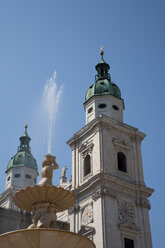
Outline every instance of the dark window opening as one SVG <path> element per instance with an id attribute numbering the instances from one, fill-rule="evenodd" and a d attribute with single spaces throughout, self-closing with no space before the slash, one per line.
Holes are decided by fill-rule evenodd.
<path id="1" fill-rule="evenodd" d="M 34 177 L 34 181 L 36 185 L 36 179 Z"/>
<path id="2" fill-rule="evenodd" d="M 127 172 L 126 159 L 126 157 L 124 153 L 120 152 L 119 151 L 117 155 L 118 165 L 118 170 L 125 172 Z"/>
<path id="3" fill-rule="evenodd" d="M 87 155 L 84 160 L 84 177 L 91 173 L 91 166 L 90 159 L 90 155 Z"/>
<path id="4" fill-rule="evenodd" d="M 16 178 L 18 178 L 22 175 L 20 174 L 15 174 L 14 177 Z"/>
<path id="5" fill-rule="evenodd" d="M 105 108 L 106 106 L 106 104 L 99 104 L 98 107 L 101 108 Z"/>
<path id="6" fill-rule="evenodd" d="M 11 180 L 10 179 L 10 176 L 8 176 L 7 181 Z"/>
<path id="7" fill-rule="evenodd" d="M 88 109 L 88 113 L 90 113 L 94 110 L 93 109 L 92 107 Z"/>
<path id="8" fill-rule="evenodd" d="M 24 176 L 28 179 L 31 179 L 31 175 L 26 174 L 26 176 Z"/>
<path id="9" fill-rule="evenodd" d="M 134 248 L 134 240 L 130 239 L 124 238 L 124 248 Z"/>
<path id="10" fill-rule="evenodd" d="M 119 110 L 119 107 L 116 105 L 111 106 L 114 108 L 112 109 Z"/>

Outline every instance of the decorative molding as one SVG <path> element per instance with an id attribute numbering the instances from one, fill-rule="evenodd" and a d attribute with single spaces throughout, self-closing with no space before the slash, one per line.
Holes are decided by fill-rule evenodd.
<path id="1" fill-rule="evenodd" d="M 93 149 L 94 144 L 93 143 L 92 141 L 88 142 L 88 141 L 84 143 L 79 147 L 79 152 L 82 154 L 83 160 L 87 154 L 91 154 Z"/>
<path id="2" fill-rule="evenodd" d="M 68 209 L 68 212 L 71 216 L 71 214 L 75 214 L 79 213 L 80 209 L 80 208 L 79 204 L 74 204 L 73 207 Z"/>
<path id="3" fill-rule="evenodd" d="M 93 222 L 93 204 L 91 203 L 89 204 L 88 204 L 82 208 L 81 209 L 81 220 L 82 226 L 86 226 L 88 224 Z"/>
<path id="4" fill-rule="evenodd" d="M 76 149 L 76 146 L 74 142 L 72 145 L 71 143 L 71 147 L 70 145 L 72 151 Z"/>
<path id="5" fill-rule="evenodd" d="M 113 144 L 121 147 L 126 149 L 130 149 L 131 145 L 131 143 L 127 140 L 122 140 L 114 137 L 113 139 L 112 137 L 112 140 Z"/>
<path id="6" fill-rule="evenodd" d="M 139 206 L 143 207 L 147 209 L 151 209 L 151 207 L 150 203 L 148 199 L 141 198 L 140 200 L 140 198 L 135 201 L 135 202 L 137 206 Z"/>
<path id="7" fill-rule="evenodd" d="M 111 127 L 108 123 L 104 123 L 103 121 L 102 125 L 103 129 L 110 129 Z"/>
<path id="8" fill-rule="evenodd" d="M 119 200 L 118 203 L 118 216 L 119 220 L 123 221 L 128 222 L 134 223 L 135 221 L 135 215 L 133 206 L 129 203 L 124 201 Z"/>
<path id="9" fill-rule="evenodd" d="M 95 202 L 96 201 L 104 195 L 104 193 L 102 189 L 100 189 L 96 191 L 92 194 L 92 198 Z"/>
<path id="10" fill-rule="evenodd" d="M 104 188 L 101 188 L 96 191 L 92 194 L 92 198 L 95 202 L 96 201 L 104 195 L 108 195 L 113 198 L 115 199 L 116 197 L 116 192 L 113 190 L 112 189 L 103 187 Z"/>
<path id="11" fill-rule="evenodd" d="M 96 135 L 96 133 L 102 131 L 102 121 L 101 123 L 99 122 L 97 123 L 96 124 L 93 129 L 94 135 Z"/>
<path id="12" fill-rule="evenodd" d="M 82 226 L 78 233 L 78 234 L 88 237 L 94 234 L 95 232 L 95 228 L 94 227 L 86 226 Z"/>
<path id="13" fill-rule="evenodd" d="M 125 223 L 120 223 L 118 226 L 122 232 L 122 233 L 126 233 L 124 234 L 130 235 L 130 234 L 134 236 L 137 236 L 135 235 L 139 234 L 139 229 L 136 225 L 135 223 L 127 222 L 123 222 Z"/>

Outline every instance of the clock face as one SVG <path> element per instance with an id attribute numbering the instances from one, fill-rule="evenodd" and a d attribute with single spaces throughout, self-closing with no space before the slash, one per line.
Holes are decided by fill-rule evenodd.
<path id="1" fill-rule="evenodd" d="M 93 209 L 92 205 L 89 205 L 85 207 L 82 213 L 82 225 L 87 225 L 87 224 L 92 222 L 93 220 Z"/>
<path id="2" fill-rule="evenodd" d="M 134 210 L 132 206 L 133 205 L 128 204 L 130 203 L 119 201 L 118 211 L 118 215 L 119 219 L 123 221 L 123 220 L 126 221 L 134 222 Z"/>

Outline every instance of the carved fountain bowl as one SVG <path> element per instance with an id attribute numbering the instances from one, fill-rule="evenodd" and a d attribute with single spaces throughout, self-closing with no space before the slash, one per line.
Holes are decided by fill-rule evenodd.
<path id="1" fill-rule="evenodd" d="M 51 229 L 47 229 L 43 228 L 45 229 L 37 229 L 23 230 L 15 231 L 0 235 L 0 247 L 3 248 L 96 248 L 93 242 L 91 241 L 87 238 L 80 235 L 62 230 Z"/>
<path id="2" fill-rule="evenodd" d="M 75 202 L 75 196 L 69 191 L 65 189 L 56 187 L 57 186 L 49 186 L 45 185 L 43 186 L 37 185 L 32 187 L 27 187 L 26 189 L 22 189 L 14 195 L 13 199 L 15 204 L 16 205 L 21 209 L 25 210 L 29 212 L 33 212 L 33 208 L 35 204 L 42 203 L 48 203 L 53 204 L 56 208 L 58 213 L 59 212 L 63 211 L 71 207 Z"/>

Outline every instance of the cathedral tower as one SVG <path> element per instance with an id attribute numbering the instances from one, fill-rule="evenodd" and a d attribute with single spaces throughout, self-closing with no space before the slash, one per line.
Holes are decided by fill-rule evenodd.
<path id="1" fill-rule="evenodd" d="M 94 84 L 90 86 L 86 94 L 84 106 L 86 114 L 86 125 L 80 130 L 67 142 L 72 150 L 72 189 L 76 195 L 77 201 L 76 205 L 70 210 L 70 225 L 72 231 L 85 235 L 93 240 L 97 248 L 152 248 L 149 214 L 150 204 L 148 198 L 153 193 L 153 189 L 146 187 L 144 180 L 141 153 L 141 143 L 145 136 L 145 134 L 141 132 L 136 128 L 123 123 L 123 118 L 124 102 L 121 96 L 120 90 L 116 84 L 112 82 L 109 72 L 110 66 L 105 62 L 103 57 L 104 53 L 101 50 L 101 61 L 96 66 L 97 73 Z"/>
<path id="2" fill-rule="evenodd" d="M 7 167 L 6 176 L 6 183 L 5 192 L 0 195 L 0 207 L 12 209 L 16 209 L 16 207 L 13 202 L 12 198 L 16 191 L 29 186 L 34 186 L 36 183 L 37 178 L 38 174 L 38 169 L 37 164 L 35 159 L 32 155 L 31 153 L 30 142 L 31 138 L 28 136 L 27 131 L 27 125 L 26 123 L 24 133 L 20 138 L 20 146 L 18 147 L 18 151 L 10 160 Z"/>

